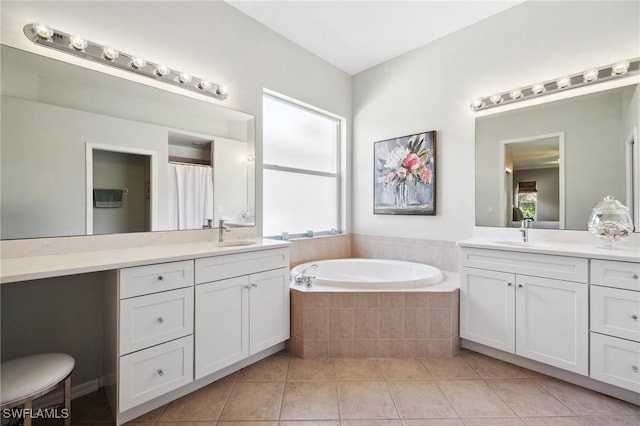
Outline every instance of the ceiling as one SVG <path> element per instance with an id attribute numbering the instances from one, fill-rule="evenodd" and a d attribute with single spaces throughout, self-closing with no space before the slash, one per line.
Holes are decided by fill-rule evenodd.
<path id="1" fill-rule="evenodd" d="M 224 0 L 232 6 L 297 44 L 351 75 L 355 74 L 491 16 L 522 2 L 521 0 L 484 1 L 480 0 L 464 1 L 399 0 L 391 1 L 315 1 L 311 0 L 293 1 L 267 1 Z"/>

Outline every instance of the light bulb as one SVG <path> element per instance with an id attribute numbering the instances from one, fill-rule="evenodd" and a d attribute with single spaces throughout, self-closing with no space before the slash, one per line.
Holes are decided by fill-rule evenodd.
<path id="1" fill-rule="evenodd" d="M 471 104 L 471 109 L 472 111 L 476 111 L 481 108 L 484 104 L 482 100 L 480 99 L 475 99 Z"/>
<path id="2" fill-rule="evenodd" d="M 522 92 L 520 89 L 516 89 L 510 92 L 510 97 L 515 100 L 516 99 L 518 99 L 522 97 Z"/>
<path id="3" fill-rule="evenodd" d="M 192 78 L 189 74 L 183 73 L 181 73 L 178 78 L 178 81 L 183 84 L 189 83 L 190 82 Z"/>
<path id="4" fill-rule="evenodd" d="M 71 36 L 70 39 L 70 46 L 74 49 L 80 51 L 84 50 L 87 46 L 87 41 L 81 38 L 73 36 Z"/>
<path id="5" fill-rule="evenodd" d="M 565 77 L 559 78 L 556 82 L 558 89 L 566 88 L 567 87 L 571 85 L 571 82 L 569 77 L 567 76 Z"/>
<path id="6" fill-rule="evenodd" d="M 166 66 L 162 65 L 159 65 L 155 70 L 154 72 L 157 76 L 162 77 L 163 77 L 169 74 L 170 73 L 170 69 Z"/>
<path id="7" fill-rule="evenodd" d="M 585 71 L 583 75 L 583 81 L 586 83 L 594 81 L 598 78 L 598 70 L 593 69 L 591 70 Z"/>
<path id="8" fill-rule="evenodd" d="M 536 84 L 532 86 L 532 91 L 536 94 L 540 94 L 545 92 L 546 90 L 544 84 Z"/>
<path id="9" fill-rule="evenodd" d="M 496 105 L 502 102 L 503 100 L 502 96 L 500 95 L 493 95 L 491 98 L 491 102 Z"/>
<path id="10" fill-rule="evenodd" d="M 218 87 L 215 91 L 215 93 L 219 96 L 223 96 L 221 97 L 227 96 L 228 93 L 227 89 L 223 86 L 218 86 Z"/>
<path id="11" fill-rule="evenodd" d="M 198 88 L 203 90 L 207 88 L 210 84 L 209 82 L 204 80 L 200 80 L 197 85 Z"/>
<path id="12" fill-rule="evenodd" d="M 131 65 L 131 67 L 137 70 L 139 70 L 145 67 L 146 66 L 146 62 L 144 59 L 137 57 L 132 57 L 130 65 Z"/>
<path id="13" fill-rule="evenodd" d="M 628 70 L 630 65 L 628 61 L 623 61 L 618 63 L 617 63 L 612 66 L 612 75 L 621 75 L 625 74 Z"/>
<path id="14" fill-rule="evenodd" d="M 43 39 L 47 39 L 51 38 L 54 34 L 53 30 L 44 25 L 39 23 L 35 23 L 32 27 L 35 33 L 39 38 Z"/>
<path id="15" fill-rule="evenodd" d="M 119 56 L 119 52 L 115 49 L 108 47 L 105 46 L 103 49 L 103 53 L 102 54 L 105 59 L 110 61 L 114 61 Z"/>

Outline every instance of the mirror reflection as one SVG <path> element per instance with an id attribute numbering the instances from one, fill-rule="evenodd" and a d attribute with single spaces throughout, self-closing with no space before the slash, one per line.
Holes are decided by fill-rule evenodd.
<path id="1" fill-rule="evenodd" d="M 532 228 L 585 230 L 593 207 L 606 195 L 610 195 L 637 211 L 638 173 L 638 143 L 634 144 L 640 119 L 640 96 L 637 84 L 477 118 L 476 119 L 476 226 L 520 227 L 522 219 L 530 219 Z"/>
<path id="2" fill-rule="evenodd" d="M 217 227 L 220 218 L 238 226 L 255 226 L 254 116 L 244 113 L 15 49 L 1 46 L 2 77 L 1 192 L 1 239 L 63 236 L 165 230 L 199 229 L 205 226 Z"/>

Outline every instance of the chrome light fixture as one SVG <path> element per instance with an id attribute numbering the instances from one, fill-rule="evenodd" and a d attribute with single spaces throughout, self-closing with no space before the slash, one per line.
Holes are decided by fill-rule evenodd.
<path id="1" fill-rule="evenodd" d="M 208 80 L 191 76 L 190 74 L 172 69 L 166 66 L 149 61 L 137 56 L 122 52 L 107 46 L 62 32 L 39 23 L 32 23 L 24 26 L 23 30 L 26 36 L 34 43 L 79 57 L 148 77 L 162 82 L 221 100 L 227 99 L 228 95 L 227 89 L 220 85 L 212 83 Z"/>
<path id="2" fill-rule="evenodd" d="M 470 106 L 471 111 L 479 111 L 519 101 L 533 98 L 544 95 L 572 89 L 599 82 L 603 82 L 628 76 L 635 75 L 640 73 L 640 58 L 633 59 L 617 62 L 617 63 L 561 77 L 556 79 L 511 90 L 479 98 L 473 101 Z"/>

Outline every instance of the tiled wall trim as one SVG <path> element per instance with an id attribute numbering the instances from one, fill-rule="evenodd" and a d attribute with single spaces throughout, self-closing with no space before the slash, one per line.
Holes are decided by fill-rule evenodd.
<path id="1" fill-rule="evenodd" d="M 459 270 L 459 252 L 455 242 L 407 238 L 388 237 L 352 234 L 352 257 L 361 258 L 371 258 L 397 260 L 408 261 L 426 264 L 437 267 L 442 270 L 456 272 Z"/>
<path id="2" fill-rule="evenodd" d="M 405 238 L 375 236 L 355 234 L 346 234 L 341 235 L 291 240 L 290 253 L 290 266 L 294 267 L 302 263 L 318 260 L 348 258 L 372 258 L 410 261 L 427 264 L 446 271 L 458 272 L 459 252 L 455 242 Z"/>

